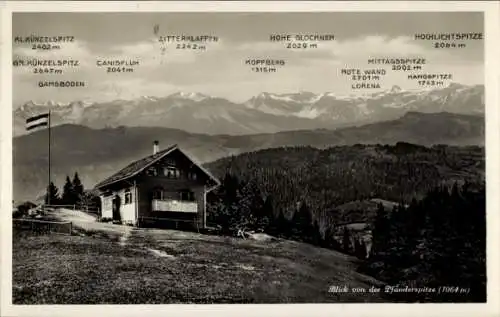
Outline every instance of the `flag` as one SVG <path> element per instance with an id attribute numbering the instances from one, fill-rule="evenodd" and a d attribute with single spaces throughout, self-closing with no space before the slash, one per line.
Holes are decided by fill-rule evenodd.
<path id="1" fill-rule="evenodd" d="M 48 126 L 49 117 L 49 113 L 44 113 L 46 114 L 42 114 L 28 118 L 26 121 L 26 128 L 28 131 L 34 129 L 38 127 L 44 127 Z"/>

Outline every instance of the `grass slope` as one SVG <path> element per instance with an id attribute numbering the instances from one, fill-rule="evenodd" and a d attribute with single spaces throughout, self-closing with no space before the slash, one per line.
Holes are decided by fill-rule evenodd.
<path id="1" fill-rule="evenodd" d="M 68 236 L 46 235 L 42 236 L 16 235 L 13 242 L 13 304 L 150 304 L 183 303 L 253 303 L 322 302 L 377 302 L 383 300 L 376 294 L 328 293 L 329 286 L 368 287 L 381 284 L 377 280 L 355 272 L 356 259 L 337 252 L 287 240 L 263 242 L 169 230 L 131 228 L 122 230 L 97 223 L 86 222 L 92 229 L 86 230 L 84 234 Z M 81 230 L 82 224 L 75 223 Z"/>

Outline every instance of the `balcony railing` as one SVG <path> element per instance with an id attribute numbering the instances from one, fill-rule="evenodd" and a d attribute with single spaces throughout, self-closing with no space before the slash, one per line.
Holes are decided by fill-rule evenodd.
<path id="1" fill-rule="evenodd" d="M 152 211 L 163 211 L 178 212 L 197 213 L 198 209 L 198 206 L 196 202 L 176 200 L 166 200 L 152 199 Z"/>

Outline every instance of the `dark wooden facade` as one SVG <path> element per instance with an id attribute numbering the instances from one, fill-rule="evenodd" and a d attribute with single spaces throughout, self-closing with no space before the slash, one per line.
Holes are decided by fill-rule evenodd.
<path id="1" fill-rule="evenodd" d="M 218 180 L 198 164 L 176 145 L 163 151 L 154 153 L 153 155 L 132 163 L 96 186 L 99 190 L 102 204 L 102 217 L 138 226 L 150 224 L 154 225 L 165 222 L 194 224 L 198 228 L 206 228 L 206 194 L 219 185 Z"/>

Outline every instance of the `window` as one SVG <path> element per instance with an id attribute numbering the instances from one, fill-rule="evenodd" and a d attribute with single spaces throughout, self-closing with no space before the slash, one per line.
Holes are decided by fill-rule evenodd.
<path id="1" fill-rule="evenodd" d="M 131 189 L 126 189 L 125 192 L 125 200 L 124 204 L 131 204 L 132 202 L 132 194 L 130 190 Z"/>
<path id="2" fill-rule="evenodd" d="M 164 167 L 163 170 L 163 175 L 169 178 L 179 178 L 180 176 L 180 172 L 177 168 L 173 167 Z"/>
<path id="3" fill-rule="evenodd" d="M 194 171 L 190 171 L 189 173 L 188 171 L 188 179 L 192 180 L 196 180 L 197 179 L 197 175 Z"/>
<path id="4" fill-rule="evenodd" d="M 112 208 L 112 197 L 111 199 L 110 195 L 106 195 L 108 196 L 103 196 L 102 201 L 102 209 L 104 210 L 108 210 Z"/>
<path id="5" fill-rule="evenodd" d="M 156 168 L 152 167 L 150 167 L 147 171 L 147 175 L 152 176 L 157 176 L 157 172 Z"/>
<path id="6" fill-rule="evenodd" d="M 153 199 L 155 199 L 159 200 L 163 199 L 163 189 L 161 188 L 155 188 L 153 191 Z"/>
<path id="7" fill-rule="evenodd" d="M 195 197 L 194 192 L 193 192 L 189 190 L 185 190 L 180 192 L 180 199 L 183 201 L 194 201 L 195 199 Z"/>

